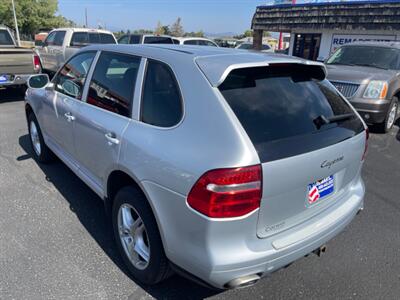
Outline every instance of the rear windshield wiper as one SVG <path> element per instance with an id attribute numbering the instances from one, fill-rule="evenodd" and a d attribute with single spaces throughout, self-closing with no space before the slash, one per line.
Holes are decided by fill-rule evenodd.
<path id="1" fill-rule="evenodd" d="M 352 118 L 356 116 L 355 115 L 354 113 L 346 113 L 348 114 L 343 114 L 330 117 L 326 117 L 323 115 L 321 115 L 314 119 L 313 121 L 317 128 L 318 129 L 319 129 L 324 125 L 326 125 L 332 123 L 344 121 Z"/>

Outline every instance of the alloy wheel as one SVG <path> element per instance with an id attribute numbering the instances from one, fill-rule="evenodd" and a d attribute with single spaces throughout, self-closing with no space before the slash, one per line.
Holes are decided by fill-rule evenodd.
<path id="1" fill-rule="evenodd" d="M 33 147 L 34 150 L 37 156 L 40 156 L 41 152 L 41 146 L 39 134 L 37 127 L 34 121 L 31 121 L 30 124 L 30 135 Z"/>
<path id="2" fill-rule="evenodd" d="M 119 236 L 125 253 L 134 267 L 140 270 L 146 269 L 150 261 L 150 245 L 148 239 L 146 228 L 141 218 L 135 209 L 131 205 L 127 204 L 123 204 L 119 209 L 118 214 L 118 224 Z"/>

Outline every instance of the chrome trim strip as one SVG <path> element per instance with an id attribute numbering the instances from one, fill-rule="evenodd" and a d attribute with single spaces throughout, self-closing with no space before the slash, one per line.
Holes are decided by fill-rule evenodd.
<path id="1" fill-rule="evenodd" d="M 210 191 L 217 193 L 222 193 L 240 191 L 250 190 L 257 189 L 261 187 L 261 181 L 255 181 L 253 182 L 245 183 L 241 184 L 221 185 L 211 184 L 213 183 L 208 184 L 206 188 L 209 192 Z"/>

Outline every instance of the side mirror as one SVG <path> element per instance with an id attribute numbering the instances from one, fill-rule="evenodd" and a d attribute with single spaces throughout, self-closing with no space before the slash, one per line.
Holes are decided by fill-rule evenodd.
<path id="1" fill-rule="evenodd" d="M 65 80 L 63 84 L 62 83 L 62 88 L 66 94 L 72 97 L 77 98 L 79 95 L 80 90 L 79 85 L 78 85 L 74 82 L 70 80 Z"/>
<path id="2" fill-rule="evenodd" d="M 27 82 L 28 87 L 34 89 L 40 89 L 46 87 L 50 81 L 49 78 L 50 77 L 46 74 L 37 74 L 39 75 L 34 75 L 30 76 Z"/>
<path id="3" fill-rule="evenodd" d="M 45 45 L 43 41 L 37 40 L 35 42 L 35 46 L 38 47 L 44 47 L 44 45 Z"/>

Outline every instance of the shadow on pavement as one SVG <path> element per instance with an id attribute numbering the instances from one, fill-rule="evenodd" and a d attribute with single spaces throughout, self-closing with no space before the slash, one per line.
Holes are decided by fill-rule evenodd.
<path id="1" fill-rule="evenodd" d="M 7 88 L 5 89 L 0 89 L 0 104 L 2 103 L 9 102 L 20 101 L 24 100 L 24 97 L 26 88 Z"/>
<path id="2" fill-rule="evenodd" d="M 175 275 L 163 282 L 155 286 L 147 286 L 140 283 L 135 280 L 130 276 L 121 259 L 114 241 L 110 222 L 106 216 L 102 200 L 88 187 L 65 165 L 60 160 L 56 160 L 54 163 L 45 165 L 43 164 L 38 164 L 46 176 L 46 180 L 52 183 L 55 187 L 69 203 L 71 211 L 75 213 L 81 223 L 103 250 L 121 270 L 139 286 L 156 299 L 202 299 L 219 293 L 219 291 L 208 289 L 182 277 Z M 26 153 L 17 158 L 18 161 L 29 159 L 33 159 L 29 136 L 25 134 L 19 138 L 19 144 Z M 134 293 L 127 299 L 135 299 Z"/>

